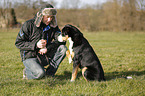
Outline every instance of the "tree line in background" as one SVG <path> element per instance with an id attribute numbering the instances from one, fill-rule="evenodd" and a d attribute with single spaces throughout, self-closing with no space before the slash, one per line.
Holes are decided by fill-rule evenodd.
<path id="1" fill-rule="evenodd" d="M 77 26 L 81 29 L 83 30 L 98 31 L 144 31 L 145 29 L 145 0 L 109 0 L 106 2 L 100 5 L 98 4 L 81 6 L 80 0 L 72 0 L 74 1 L 67 0 L 63 0 L 61 6 L 57 11 L 57 21 L 59 26 L 61 27 L 69 23 Z M 55 6 L 57 5 L 57 2 L 54 2 L 54 0 L 48 0 L 47 2 L 42 0 L 37 0 L 32 2 L 31 0 L 24 0 L 24 2 L 15 2 L 14 4 L 8 1 L 3 2 L 4 4 L 0 9 L 0 27 L 20 27 L 21 24 L 25 21 L 29 19 L 33 18 L 38 11 L 41 5 L 48 3 L 50 3 Z"/>

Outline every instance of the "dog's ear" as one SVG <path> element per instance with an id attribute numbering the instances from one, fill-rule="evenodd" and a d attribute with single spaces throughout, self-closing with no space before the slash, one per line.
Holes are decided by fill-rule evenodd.
<path id="1" fill-rule="evenodd" d="M 69 35 L 67 36 L 72 37 L 73 31 L 74 33 L 73 26 L 69 24 L 68 24 L 64 26 L 62 30 L 62 34 L 65 35 Z"/>
<path id="2" fill-rule="evenodd" d="M 68 24 L 64 26 L 62 30 L 62 34 L 65 35 L 70 35 L 68 36 L 73 38 L 76 37 L 78 38 L 83 37 L 83 35 L 78 28 L 72 25 Z"/>
<path id="3" fill-rule="evenodd" d="M 62 30 L 62 34 L 64 35 L 68 35 L 69 31 L 69 28 L 65 26 L 64 26 Z"/>

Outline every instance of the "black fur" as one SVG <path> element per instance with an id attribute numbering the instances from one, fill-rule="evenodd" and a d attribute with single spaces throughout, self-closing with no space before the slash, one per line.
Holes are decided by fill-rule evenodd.
<path id="1" fill-rule="evenodd" d="M 104 76 L 104 72 L 100 62 L 98 58 L 93 49 L 89 43 L 84 37 L 82 33 L 75 27 L 71 25 L 68 24 L 67 26 L 66 24 L 62 30 L 62 33 L 63 35 L 67 35 L 72 38 L 73 43 L 74 41 L 73 47 L 74 55 L 75 53 L 73 60 L 73 65 L 74 69 L 79 63 L 81 65 L 79 66 L 82 70 L 82 68 L 87 67 L 87 69 L 84 73 L 85 78 L 88 80 L 96 80 L 100 81 L 105 80 Z"/>

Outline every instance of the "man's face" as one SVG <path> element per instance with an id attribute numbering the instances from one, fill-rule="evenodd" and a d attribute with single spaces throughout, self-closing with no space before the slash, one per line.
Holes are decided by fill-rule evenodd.
<path id="1" fill-rule="evenodd" d="M 53 18 L 53 16 L 48 16 L 44 15 L 43 18 L 43 20 L 42 20 L 44 24 L 48 25 L 52 20 Z"/>

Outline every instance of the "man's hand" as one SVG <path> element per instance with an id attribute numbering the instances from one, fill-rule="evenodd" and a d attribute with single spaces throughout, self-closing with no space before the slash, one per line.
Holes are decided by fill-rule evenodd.
<path id="1" fill-rule="evenodd" d="M 42 55 L 47 53 L 47 48 L 46 47 L 39 50 L 39 54 L 43 54 Z"/>
<path id="2" fill-rule="evenodd" d="M 41 39 L 41 41 L 40 39 L 37 43 L 37 47 L 40 48 L 45 48 L 46 46 L 46 40 Z"/>

